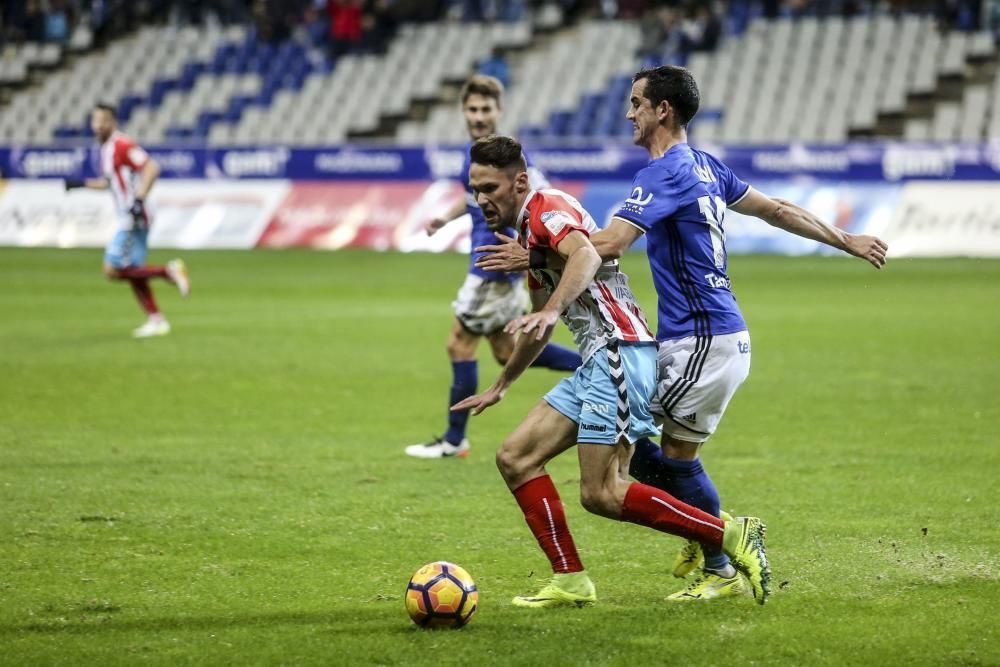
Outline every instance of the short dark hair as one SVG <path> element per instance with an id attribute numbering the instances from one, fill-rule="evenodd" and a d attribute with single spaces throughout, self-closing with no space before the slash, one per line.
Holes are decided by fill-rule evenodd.
<path id="1" fill-rule="evenodd" d="M 112 118 L 117 119 L 117 111 L 116 107 L 107 103 L 99 102 L 94 105 L 94 110 L 99 110 L 107 112 L 111 114 Z"/>
<path id="2" fill-rule="evenodd" d="M 527 171 L 527 167 L 521 144 L 515 139 L 507 136 L 493 135 L 477 140 L 471 147 L 470 156 L 471 162 L 477 164 L 491 166 L 498 169 L 506 170 L 515 169 L 519 172 Z"/>
<path id="3" fill-rule="evenodd" d="M 686 127 L 697 112 L 700 104 L 700 96 L 697 84 L 688 69 L 679 66 L 666 65 L 653 68 L 640 70 L 632 78 L 633 83 L 646 79 L 644 95 L 655 109 L 664 100 L 668 102 L 675 113 L 681 127 Z"/>
<path id="4" fill-rule="evenodd" d="M 463 106 L 471 95 L 475 94 L 494 99 L 498 106 L 502 106 L 501 101 L 504 90 L 503 84 L 499 79 L 488 75 L 477 74 L 470 77 L 463 85 L 461 91 L 461 101 Z"/>

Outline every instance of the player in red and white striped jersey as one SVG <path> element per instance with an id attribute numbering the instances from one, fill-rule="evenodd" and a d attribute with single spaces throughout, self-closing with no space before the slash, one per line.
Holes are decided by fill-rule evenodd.
<path id="1" fill-rule="evenodd" d="M 533 313 L 511 320 L 504 331 L 521 334 L 497 381 L 484 392 L 455 404 L 452 410 L 471 410 L 474 415 L 497 403 L 547 343 L 558 320 L 562 317 L 575 337 L 585 364 L 553 388 L 504 442 L 497 454 L 498 467 L 553 570 L 553 580 L 534 595 L 514 597 L 513 605 L 523 607 L 582 606 L 596 602 L 596 591 L 576 551 L 558 492 L 545 468 L 549 460 L 575 445 L 579 446 L 581 501 L 586 510 L 608 518 L 627 521 L 696 541 L 704 547 L 722 549 L 740 571 L 767 568 L 762 543 L 750 542 L 741 520 L 725 521 L 688 504 L 659 489 L 626 479 L 634 442 L 658 433 L 649 407 L 657 384 L 657 344 L 616 260 L 603 262 L 588 237 L 598 228 L 574 198 L 557 190 L 532 191 L 520 143 L 509 137 L 493 136 L 478 140 L 472 147 L 469 180 L 490 229 L 516 228 L 520 243 L 537 253 L 555 253 L 563 259 L 563 268 L 531 269 Z"/>
<path id="2" fill-rule="evenodd" d="M 627 275 L 620 271 L 617 259 L 603 263 L 598 269 L 593 280 L 579 297 L 566 308 L 561 317 L 570 330 L 585 362 L 595 351 L 616 340 L 628 343 L 651 342 L 656 341 L 629 287 Z M 588 236 L 599 229 L 593 219 L 571 195 L 555 189 L 546 189 L 538 191 L 530 190 L 514 225 L 522 246 L 530 250 L 555 251 L 562 240 L 572 231 L 584 232 Z M 528 283 L 531 290 L 543 289 L 551 294 L 561 277 L 562 269 L 531 269 Z"/>
<path id="3" fill-rule="evenodd" d="M 162 278 L 176 285 L 183 297 L 189 293 L 190 284 L 185 265 L 180 259 L 174 259 L 165 266 L 147 266 L 148 238 L 151 219 L 144 202 L 160 173 L 158 164 L 140 147 L 118 129 L 115 108 L 99 103 L 92 111 L 91 128 L 101 145 L 100 154 L 101 178 L 65 181 L 66 190 L 81 187 L 111 191 L 119 227 L 105 250 L 103 271 L 111 280 L 128 280 L 140 305 L 147 314 L 147 321 L 132 333 L 139 338 L 169 334 L 170 325 L 159 310 L 149 283 L 150 278 Z"/>

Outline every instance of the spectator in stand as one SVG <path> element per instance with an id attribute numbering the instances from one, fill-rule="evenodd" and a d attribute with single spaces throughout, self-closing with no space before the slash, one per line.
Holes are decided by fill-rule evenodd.
<path id="1" fill-rule="evenodd" d="M 70 18 L 67 3 L 63 0 L 52 0 L 45 19 L 45 35 L 46 41 L 61 43 L 67 41 L 69 34 L 69 24 Z"/>
<path id="2" fill-rule="evenodd" d="M 710 51 L 715 49 L 720 39 L 722 29 L 721 22 L 712 10 L 711 5 L 703 4 L 695 7 L 693 16 L 683 22 L 681 29 L 684 33 L 686 40 L 684 47 L 686 51 Z"/>
<path id="3" fill-rule="evenodd" d="M 46 16 L 40 0 L 29 0 L 24 18 L 23 38 L 29 41 L 39 42 L 44 41 L 46 26 Z"/>
<path id="4" fill-rule="evenodd" d="M 450 4 L 449 0 L 394 0 L 393 7 L 396 18 L 402 22 L 423 22 L 441 19 L 446 13 Z"/>
<path id="5" fill-rule="evenodd" d="M 362 20 L 364 49 L 368 53 L 382 54 L 386 52 L 388 45 L 396 31 L 397 23 L 390 0 L 368 0 Z"/>
<path id="6" fill-rule="evenodd" d="M 691 51 L 706 51 L 715 49 L 720 39 L 722 31 L 722 23 L 710 4 L 691 3 L 674 8 L 660 8 L 648 13 L 642 22 L 640 52 L 642 56 L 648 60 L 663 63 L 683 64 Z"/>
<path id="7" fill-rule="evenodd" d="M 327 0 L 327 12 L 330 23 L 331 50 L 334 56 L 339 56 L 357 50 L 361 46 L 363 34 L 362 25 L 363 11 L 363 0 Z"/>
<path id="8" fill-rule="evenodd" d="M 617 17 L 624 19 L 633 19 L 641 17 L 650 8 L 651 2 L 648 0 L 617 0 Z"/>
<path id="9" fill-rule="evenodd" d="M 649 12 L 640 23 L 640 44 L 639 49 L 641 57 L 645 59 L 659 59 L 667 43 L 668 37 L 673 31 L 675 10 L 671 8 L 662 8 Z"/>

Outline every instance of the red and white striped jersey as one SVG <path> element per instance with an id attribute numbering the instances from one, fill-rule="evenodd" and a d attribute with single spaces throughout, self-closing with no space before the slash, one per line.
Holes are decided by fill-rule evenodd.
<path id="1" fill-rule="evenodd" d="M 124 134 L 116 130 L 101 147 L 101 172 L 108 180 L 121 226 L 130 229 L 134 222 L 128 211 L 134 202 L 135 194 L 140 182 L 140 171 L 149 159 L 148 154 Z M 150 222 L 148 215 L 144 223 L 148 226 Z"/>
<path id="2" fill-rule="evenodd" d="M 617 260 L 610 260 L 600 266 L 593 282 L 561 316 L 570 330 L 584 360 L 612 340 L 628 342 L 656 342 L 645 317 L 629 287 L 627 275 L 620 271 Z M 530 191 L 515 225 L 519 241 L 523 247 L 553 249 L 573 230 L 589 236 L 599 229 L 591 216 L 573 196 L 556 189 Z M 529 273 L 529 289 L 542 289 L 552 294 L 562 275 L 562 269 L 532 269 Z"/>

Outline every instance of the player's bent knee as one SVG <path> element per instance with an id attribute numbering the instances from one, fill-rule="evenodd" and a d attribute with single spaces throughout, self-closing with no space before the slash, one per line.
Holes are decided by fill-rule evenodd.
<path id="1" fill-rule="evenodd" d="M 530 467 L 520 454 L 521 448 L 512 445 L 511 441 L 508 440 L 499 448 L 496 454 L 496 464 L 498 469 L 505 480 L 509 483 L 516 482 L 519 478 L 523 477 Z"/>
<path id="2" fill-rule="evenodd" d="M 102 266 L 104 276 L 110 280 L 116 280 L 121 278 L 120 270 L 115 267 L 108 264 Z"/>
<path id="3" fill-rule="evenodd" d="M 455 362 L 470 361 L 475 359 L 476 346 L 475 339 L 469 340 L 454 335 L 450 335 L 448 340 L 447 347 L 447 352 L 450 360 Z"/>
<path id="4" fill-rule="evenodd" d="M 613 494 L 602 486 L 593 485 L 591 486 L 581 486 L 581 504 L 587 511 L 597 515 L 612 518 L 620 518 L 620 509 L 616 505 Z"/>

